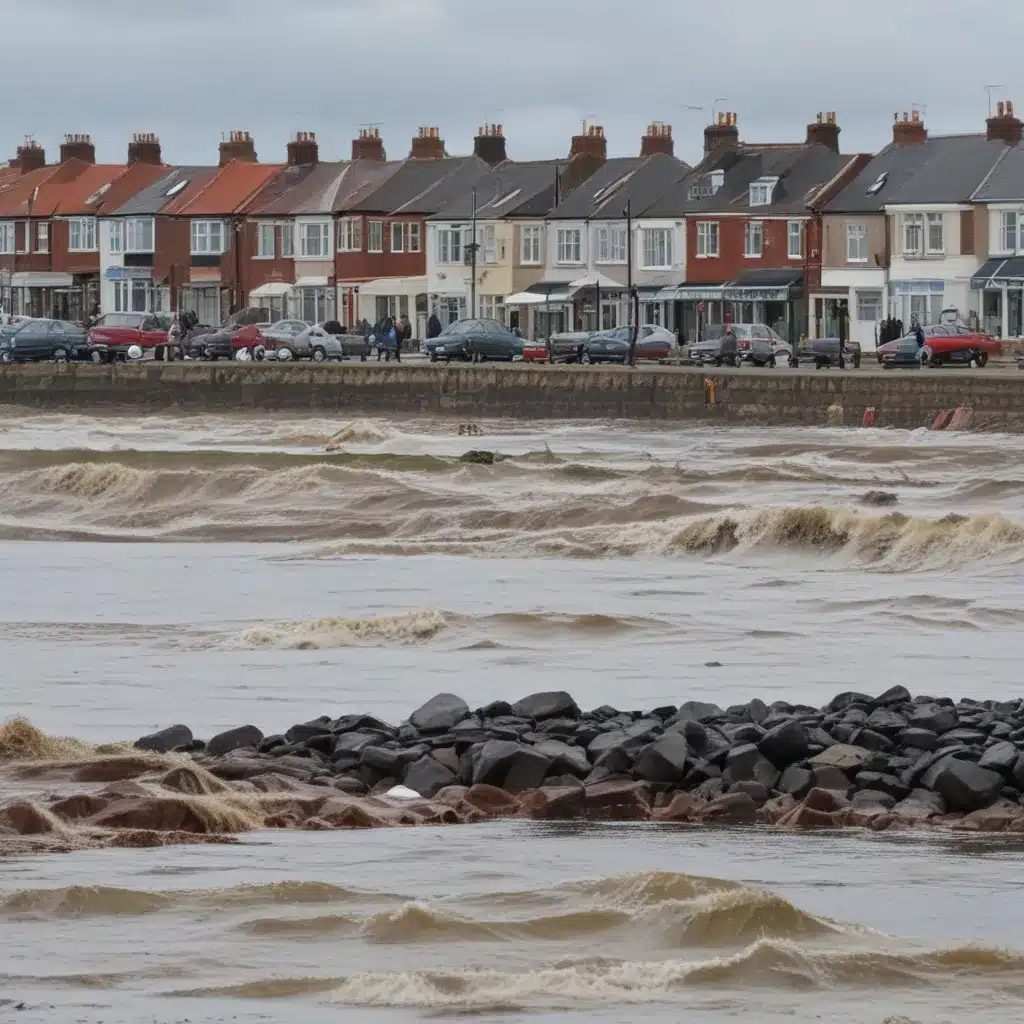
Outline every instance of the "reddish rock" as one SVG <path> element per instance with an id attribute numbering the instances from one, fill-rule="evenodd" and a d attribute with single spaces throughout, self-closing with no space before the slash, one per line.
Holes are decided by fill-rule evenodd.
<path id="1" fill-rule="evenodd" d="M 935 431 L 940 430 L 944 430 L 948 428 L 953 417 L 953 410 L 943 410 L 936 414 L 931 426 L 931 430 Z"/>
<path id="2" fill-rule="evenodd" d="M 568 787 L 544 787 L 521 794 L 520 799 L 521 807 L 519 813 L 526 817 L 544 820 L 564 820 L 581 817 L 584 812 L 584 788 L 579 786 Z"/>
<path id="3" fill-rule="evenodd" d="M 784 794 L 770 800 L 758 810 L 758 819 L 763 822 L 771 824 L 777 823 L 797 806 L 797 800 L 790 794 Z"/>
<path id="4" fill-rule="evenodd" d="M 701 809 L 695 818 L 702 823 L 743 823 L 756 821 L 758 809 L 755 802 L 746 792 L 731 792 L 717 797 Z"/>
<path id="5" fill-rule="evenodd" d="M 698 813 L 705 807 L 705 803 L 691 793 L 683 792 L 673 793 L 668 803 L 657 809 L 652 819 L 661 822 L 684 822 L 693 821 Z"/>
<path id="6" fill-rule="evenodd" d="M 808 793 L 803 802 L 804 806 L 810 810 L 819 812 L 830 813 L 843 810 L 849 806 L 849 802 L 843 793 L 827 789 L 815 788 Z"/>
<path id="7" fill-rule="evenodd" d="M 97 827 L 137 829 L 197 833 L 231 833 L 245 831 L 263 824 L 254 814 L 224 802 L 206 798 L 192 798 L 181 796 L 150 796 L 143 797 L 128 797 L 114 802 L 88 819 L 89 824 Z"/>
<path id="8" fill-rule="evenodd" d="M 443 804 L 457 809 L 462 804 L 465 802 L 464 798 L 468 791 L 469 787 L 458 785 L 455 785 L 446 787 L 438 792 L 433 798 L 433 802 Z"/>
<path id="9" fill-rule="evenodd" d="M 953 431 L 970 429 L 973 424 L 973 408 L 967 407 L 958 407 L 953 414 L 948 426 L 948 429 Z"/>
<path id="10" fill-rule="evenodd" d="M 908 797 L 896 804 L 892 810 L 896 820 L 913 824 L 920 823 L 944 814 L 945 807 L 941 797 L 937 794 L 927 790 L 915 789 Z"/>
<path id="11" fill-rule="evenodd" d="M 1013 825 L 1018 824 L 1024 825 L 1024 808 L 1006 799 L 1002 799 L 990 807 L 967 814 L 955 827 L 960 829 L 987 832 L 1008 831 Z"/>
<path id="12" fill-rule="evenodd" d="M 305 830 L 318 831 L 333 830 L 335 826 L 332 825 L 323 819 L 318 817 L 312 817 L 301 823 L 301 828 Z"/>
<path id="13" fill-rule="evenodd" d="M 835 827 L 842 822 L 837 820 L 831 812 L 821 810 L 808 806 L 806 801 L 793 809 L 778 822 L 780 826 L 790 828 L 806 828 Z"/>
<path id="14" fill-rule="evenodd" d="M 519 811 L 520 801 L 509 793 L 497 787 L 485 784 L 477 784 L 470 787 L 464 795 L 465 802 L 491 818 L 506 817 L 511 817 Z"/>
<path id="15" fill-rule="evenodd" d="M 585 816 L 590 820 L 611 821 L 629 821 L 648 820 L 651 812 L 648 788 L 641 783 L 628 781 L 600 782 L 586 787 L 584 791 Z"/>
<path id="16" fill-rule="evenodd" d="M 58 836 L 69 833 L 67 827 L 50 811 L 41 807 L 29 800 L 18 800 L 0 809 L 0 828 L 5 828 L 19 835 L 54 835 Z"/>
<path id="17" fill-rule="evenodd" d="M 318 816 L 329 825 L 338 828 L 368 828 L 389 827 L 392 823 L 383 816 L 370 810 L 365 800 L 357 799 L 332 798 L 325 802 Z"/>

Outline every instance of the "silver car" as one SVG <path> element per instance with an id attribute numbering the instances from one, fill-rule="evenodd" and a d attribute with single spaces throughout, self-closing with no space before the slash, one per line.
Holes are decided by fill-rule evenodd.
<path id="1" fill-rule="evenodd" d="M 370 348 L 368 341 L 361 335 L 339 334 L 327 331 L 323 325 L 309 326 L 286 341 L 278 341 L 273 348 L 266 348 L 263 354 L 263 358 L 285 362 L 294 359 L 310 359 L 315 362 L 342 360 L 349 357 L 357 357 L 366 362 Z"/>

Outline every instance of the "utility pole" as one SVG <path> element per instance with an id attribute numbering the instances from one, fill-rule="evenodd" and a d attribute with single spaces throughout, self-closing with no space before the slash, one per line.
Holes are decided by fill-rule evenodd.
<path id="1" fill-rule="evenodd" d="M 470 244 L 471 262 L 470 301 L 469 318 L 474 320 L 476 316 L 476 287 L 477 265 L 477 231 L 476 227 L 477 217 L 477 191 L 474 187 L 472 194 L 471 232 L 472 240 Z"/>
<path id="2" fill-rule="evenodd" d="M 988 115 L 991 119 L 992 113 L 992 94 L 994 90 L 1005 87 L 999 83 L 994 85 L 986 85 L 984 88 L 988 97 Z"/>
<path id="3" fill-rule="evenodd" d="M 627 200 L 624 212 L 627 230 L 627 289 L 629 308 L 630 343 L 629 350 L 629 362 L 631 366 L 635 364 L 635 352 L 637 328 L 636 324 L 633 279 L 633 240 L 632 229 L 631 200 Z"/>

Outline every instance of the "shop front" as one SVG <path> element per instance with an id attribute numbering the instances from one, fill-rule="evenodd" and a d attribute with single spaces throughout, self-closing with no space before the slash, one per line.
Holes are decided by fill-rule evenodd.
<path id="1" fill-rule="evenodd" d="M 62 314 L 68 307 L 67 297 L 74 287 L 74 279 L 71 274 L 54 272 L 16 272 L 11 274 L 11 313 L 39 318 L 46 317 L 66 319 Z"/>
<path id="2" fill-rule="evenodd" d="M 289 317 L 289 297 L 292 287 L 290 283 L 279 281 L 265 283 L 252 290 L 249 295 L 248 305 L 268 311 L 268 318 L 272 323 Z"/>
<path id="3" fill-rule="evenodd" d="M 291 314 L 309 324 L 318 324 L 335 319 L 335 310 L 336 288 L 329 285 L 328 277 L 310 277 L 297 278 L 291 293 Z"/>
<path id="4" fill-rule="evenodd" d="M 1005 339 L 1024 337 L 1024 257 L 989 259 L 972 278 L 971 287 L 980 316 L 980 325 L 988 334 Z"/>
<path id="5" fill-rule="evenodd" d="M 572 291 L 567 282 L 542 282 L 530 286 L 525 291 L 505 297 L 504 303 L 511 325 L 519 329 L 523 335 L 536 340 L 575 329 Z"/>
<path id="6" fill-rule="evenodd" d="M 919 323 L 922 327 L 940 323 L 942 311 L 945 307 L 946 282 L 942 280 L 924 279 L 911 279 L 909 280 L 890 280 L 889 285 L 889 311 L 891 316 L 903 322 L 904 330 L 909 330 L 912 324 Z"/>

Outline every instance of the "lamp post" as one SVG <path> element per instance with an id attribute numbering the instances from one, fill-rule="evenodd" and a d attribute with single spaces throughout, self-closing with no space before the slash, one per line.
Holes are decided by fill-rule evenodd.
<path id="1" fill-rule="evenodd" d="M 637 335 L 633 279 L 633 246 L 631 200 L 627 200 L 623 214 L 626 220 L 627 236 L 627 292 L 629 307 L 629 323 L 630 331 L 629 362 L 631 366 L 635 365 L 636 333 Z"/>
<path id="2" fill-rule="evenodd" d="M 470 252 L 471 259 L 470 303 L 469 318 L 474 320 L 476 316 L 476 286 L 477 264 L 477 232 L 476 228 L 477 214 L 477 191 L 474 187 L 472 191 L 471 234 Z"/>

